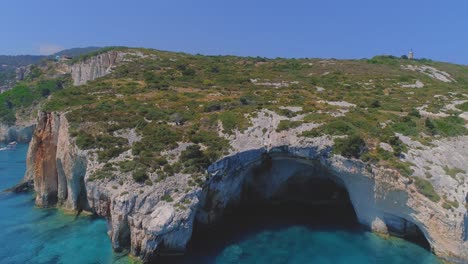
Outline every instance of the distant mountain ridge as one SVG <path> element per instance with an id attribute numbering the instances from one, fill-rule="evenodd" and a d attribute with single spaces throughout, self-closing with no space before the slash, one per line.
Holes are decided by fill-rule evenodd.
<path id="1" fill-rule="evenodd" d="M 90 53 L 94 52 L 101 49 L 101 47 L 89 46 L 91 47 L 76 48 L 66 49 L 48 56 L 44 55 L 0 55 L 0 88 L 4 90 L 11 88 L 15 84 L 17 76 L 17 69 L 30 65 L 39 63 L 45 59 L 51 59 L 57 56 L 61 56 L 78 57 Z"/>
<path id="2" fill-rule="evenodd" d="M 36 55 L 0 55 L 0 65 L 5 67 L 6 64 L 6 66 L 19 67 L 37 63 L 41 61 L 43 59 L 47 57 L 48 56 Z"/>

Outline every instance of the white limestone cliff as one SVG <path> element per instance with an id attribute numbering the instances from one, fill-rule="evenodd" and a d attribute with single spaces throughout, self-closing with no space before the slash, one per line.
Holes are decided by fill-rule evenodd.
<path id="1" fill-rule="evenodd" d="M 310 129 L 314 124 L 306 124 L 288 131 L 275 131 L 280 118 L 271 113 L 258 115 L 252 119 L 252 126 L 245 131 L 226 136 L 231 141 L 232 153 L 209 166 L 207 179 L 202 186 L 190 185 L 190 175 L 178 174 L 151 185 L 139 184 L 129 179 L 121 183 L 116 179 L 91 179 L 90 175 L 98 168 L 104 166 L 90 153 L 78 149 L 69 135 L 69 127 L 65 114 L 42 113 L 28 153 L 26 179 L 34 181 L 36 193 L 36 203 L 41 206 L 52 206 L 56 204 L 75 211 L 86 210 L 106 218 L 109 224 L 109 233 L 115 250 L 129 249 L 131 253 L 145 261 L 149 261 L 159 254 L 184 251 L 191 237 L 194 221 L 210 224 L 218 220 L 226 208 L 239 202 L 243 194 L 243 188 L 247 186 L 257 189 L 260 196 L 266 199 L 276 194 L 291 177 L 320 177 L 332 180 L 347 190 L 359 222 L 375 232 L 386 233 L 390 230 L 404 235 L 417 229 L 421 230 L 437 255 L 450 261 L 461 263 L 468 261 L 468 218 L 463 200 L 466 195 L 462 189 L 455 191 L 463 193 L 454 197 L 462 205 L 453 213 L 420 194 L 409 178 L 402 177 L 397 171 L 374 166 L 355 159 L 349 159 L 331 154 L 332 140 L 325 138 L 303 138 L 298 133 L 303 129 Z M 468 165 L 468 157 L 461 155 L 457 161 Z M 264 166 L 270 162 L 260 173 L 256 168 Z"/>

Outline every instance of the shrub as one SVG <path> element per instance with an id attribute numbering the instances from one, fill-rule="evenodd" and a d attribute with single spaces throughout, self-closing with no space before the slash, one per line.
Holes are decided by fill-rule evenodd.
<path id="1" fill-rule="evenodd" d="M 409 116 L 413 116 L 414 117 L 419 118 L 421 117 L 420 113 L 417 109 L 413 108 L 412 108 L 408 114 Z"/>
<path id="2" fill-rule="evenodd" d="M 258 96 L 257 96 L 250 94 L 246 94 L 248 95 L 241 96 L 239 99 L 241 105 L 255 105 L 258 100 Z"/>
<path id="3" fill-rule="evenodd" d="M 444 169 L 445 173 L 455 179 L 456 179 L 456 175 L 459 173 L 464 173 L 465 171 L 461 169 L 455 167 L 451 168 L 447 166 L 446 166 L 442 169 Z"/>
<path id="4" fill-rule="evenodd" d="M 402 176 L 409 177 L 414 173 L 414 170 L 410 167 L 414 164 L 407 162 L 402 162 L 399 160 L 394 160 L 390 162 L 391 165 L 399 171 Z"/>
<path id="5" fill-rule="evenodd" d="M 371 103 L 371 107 L 373 108 L 377 108 L 381 106 L 381 104 L 379 100 L 375 100 Z"/>
<path id="6" fill-rule="evenodd" d="M 436 133 L 436 128 L 434 124 L 431 119 L 427 118 L 425 120 L 425 126 L 427 130 L 428 130 L 431 135 L 435 135 Z"/>
<path id="7" fill-rule="evenodd" d="M 285 120 L 281 120 L 276 130 L 278 132 L 291 129 L 291 128 L 295 128 L 301 125 L 303 123 L 300 121 L 295 121 Z"/>
<path id="8" fill-rule="evenodd" d="M 407 147 L 397 136 L 393 136 L 389 138 L 389 143 L 392 147 L 394 151 L 394 155 L 398 157 L 399 156 L 403 153 L 401 152 L 405 152 L 407 151 Z"/>
<path id="9" fill-rule="evenodd" d="M 211 163 L 209 158 L 206 154 L 201 151 L 200 146 L 196 145 L 192 145 L 188 146 L 186 150 L 185 150 L 181 153 L 180 160 L 184 165 L 186 168 L 194 167 L 195 171 L 193 172 L 201 171 L 205 170 L 210 164 Z"/>
<path id="10" fill-rule="evenodd" d="M 104 150 L 98 152 L 98 161 L 103 162 L 107 161 L 113 158 L 117 157 L 122 153 L 128 149 L 120 147 L 114 146 L 116 147 L 111 147 Z"/>
<path id="11" fill-rule="evenodd" d="M 211 162 L 214 162 L 226 152 L 227 152 L 230 146 L 228 140 L 224 138 L 219 137 L 216 132 L 212 131 L 200 130 L 195 134 L 190 137 L 191 141 L 196 144 L 202 144 L 208 147 L 204 152 Z"/>
<path id="12" fill-rule="evenodd" d="M 212 101 L 210 102 L 208 102 L 206 106 L 205 104 L 204 111 L 205 112 L 209 112 L 220 111 L 222 108 L 222 106 L 220 102 Z"/>
<path id="13" fill-rule="evenodd" d="M 95 143 L 94 138 L 90 135 L 86 133 L 81 133 L 77 135 L 76 139 L 76 143 L 79 148 L 84 150 L 86 149 L 90 149 L 95 147 Z"/>
<path id="14" fill-rule="evenodd" d="M 468 130 L 464 125 L 464 120 L 461 118 L 457 116 L 448 116 L 450 117 L 440 118 L 433 121 L 433 124 L 435 128 L 435 133 L 440 135 L 443 136 L 450 137 L 455 136 L 464 135 L 468 134 Z"/>
<path id="15" fill-rule="evenodd" d="M 160 199 L 169 203 L 174 201 L 172 197 L 168 194 L 166 194 Z"/>
<path id="16" fill-rule="evenodd" d="M 227 111 L 222 113 L 219 115 L 219 120 L 221 120 L 223 127 L 225 133 L 231 133 L 235 130 L 233 129 L 239 128 L 245 123 L 245 119 L 242 114 L 243 113 L 236 113 L 231 111 Z"/>
<path id="17" fill-rule="evenodd" d="M 123 161 L 119 163 L 120 169 L 123 172 L 129 172 L 135 169 L 137 164 L 134 160 L 126 160 L 128 161 Z"/>
<path id="18" fill-rule="evenodd" d="M 434 202 L 439 202 L 440 200 L 440 196 L 437 194 L 432 185 L 431 182 L 428 181 L 424 179 L 417 177 L 412 178 L 414 179 L 415 185 L 419 192 Z"/>
<path id="19" fill-rule="evenodd" d="M 399 121 L 392 125 L 392 129 L 395 131 L 400 133 L 406 136 L 417 136 L 419 133 L 417 125 L 415 121 L 409 116 L 406 116 L 402 118 L 401 117 Z"/>
<path id="20" fill-rule="evenodd" d="M 139 183 L 142 183 L 149 179 L 149 178 L 146 172 L 146 169 L 143 168 L 139 168 L 134 171 L 132 176 L 135 181 Z"/>
<path id="21" fill-rule="evenodd" d="M 359 135 L 355 134 L 352 135 L 345 138 L 339 138 L 335 139 L 335 143 L 334 150 L 337 154 L 338 153 L 347 158 L 360 158 L 360 157 L 363 153 L 367 152 L 367 150 L 365 142 Z"/>

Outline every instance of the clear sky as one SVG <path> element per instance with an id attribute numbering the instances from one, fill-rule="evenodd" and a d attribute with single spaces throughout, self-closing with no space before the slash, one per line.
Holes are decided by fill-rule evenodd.
<path id="1" fill-rule="evenodd" d="M 125 0 L 0 0 L 0 54 L 47 54 L 63 48 L 119 45 L 206 54 L 225 54 L 276 57 L 364 58 L 380 54 L 403 55 L 413 48 L 417 57 L 468 64 L 468 1 L 462 0 L 283 0 Z"/>

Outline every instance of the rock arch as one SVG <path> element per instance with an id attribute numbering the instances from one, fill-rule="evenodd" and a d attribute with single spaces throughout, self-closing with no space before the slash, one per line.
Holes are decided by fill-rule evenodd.
<path id="1" fill-rule="evenodd" d="M 258 200 L 284 199 L 284 191 L 290 188 L 285 186 L 292 184 L 294 189 L 300 186 L 302 180 L 304 188 L 311 188 L 315 184 L 322 185 L 317 189 L 312 189 L 313 193 L 329 183 L 330 188 L 315 196 L 312 192 L 309 197 L 289 197 L 294 200 L 302 199 L 302 202 L 331 202 L 343 195 L 348 195 L 359 223 L 375 232 L 394 235 L 413 240 L 418 240 L 427 248 L 437 250 L 438 245 L 425 225 L 417 217 L 417 212 L 408 204 L 412 204 L 409 192 L 395 180 L 392 171 L 375 171 L 358 160 L 330 157 L 329 149 L 319 150 L 315 148 L 298 148 L 284 146 L 271 149 L 259 149 L 242 152 L 219 161 L 211 166 L 209 170 L 211 177 L 204 188 L 198 212 L 196 216 L 197 221 L 203 224 L 215 224 L 228 209 L 251 199 Z M 298 196 L 305 193 L 297 192 Z"/>

